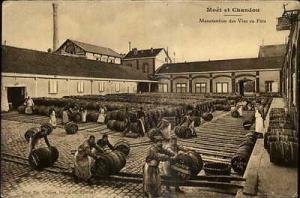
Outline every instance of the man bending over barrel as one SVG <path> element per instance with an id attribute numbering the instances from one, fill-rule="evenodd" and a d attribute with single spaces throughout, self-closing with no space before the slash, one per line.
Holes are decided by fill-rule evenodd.
<path id="1" fill-rule="evenodd" d="M 101 152 L 102 152 L 102 149 L 97 146 L 95 142 L 95 136 L 91 135 L 88 139 L 83 142 L 78 148 L 78 149 L 75 154 L 74 173 L 74 174 L 76 177 L 76 179 L 81 179 L 85 181 L 89 181 L 90 180 L 92 176 L 91 169 L 93 167 L 94 163 L 97 158 L 96 154 L 93 152 L 92 153 L 92 149 L 95 149 Z"/>
<path id="2" fill-rule="evenodd" d="M 48 147 L 52 147 L 51 146 L 47 137 L 51 132 L 52 132 L 53 128 L 51 124 L 43 124 L 42 126 L 41 124 L 40 130 L 36 133 L 31 136 L 29 140 L 29 156 L 31 153 L 35 148 L 35 147 L 39 142 L 39 140 L 43 138 L 45 142 Z"/>
<path id="3" fill-rule="evenodd" d="M 194 124 L 194 120 L 191 118 L 192 112 L 188 112 L 184 117 L 181 123 L 180 122 L 180 126 L 185 126 L 191 129 L 192 133 L 192 136 L 196 137 L 197 135 L 195 131 Z"/>
<path id="4" fill-rule="evenodd" d="M 111 144 L 108 139 L 108 135 L 107 134 L 103 134 L 102 138 L 97 141 L 97 145 L 100 147 L 103 152 L 104 152 L 104 147 L 108 146 L 113 152 L 114 148 Z"/>
<path id="5" fill-rule="evenodd" d="M 166 149 L 171 153 L 176 156 L 181 152 L 185 152 L 188 151 L 181 146 L 177 144 L 177 139 L 174 135 L 171 139 L 169 144 Z M 171 173 L 171 163 L 168 161 L 164 162 L 163 161 L 162 167 L 163 171 L 166 176 L 172 176 Z M 175 184 L 175 191 L 179 193 L 183 193 L 184 192 L 180 189 L 178 184 Z M 166 189 L 167 191 L 171 191 L 170 186 L 168 185 L 166 185 Z"/>
<path id="6" fill-rule="evenodd" d="M 172 160 L 171 156 L 174 156 L 174 154 L 164 149 L 163 148 L 162 143 L 162 139 L 157 139 L 155 145 L 151 146 L 148 152 L 146 157 L 146 161 L 143 167 L 143 189 L 145 194 L 149 197 L 159 197 L 161 194 L 161 179 L 159 169 L 159 165 L 160 161 Z"/>

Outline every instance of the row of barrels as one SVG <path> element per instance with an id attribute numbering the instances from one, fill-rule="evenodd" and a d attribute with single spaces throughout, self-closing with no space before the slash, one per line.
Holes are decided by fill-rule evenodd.
<path id="1" fill-rule="evenodd" d="M 289 166 L 298 166 L 298 131 L 294 129 L 292 121 L 290 117 L 283 108 L 273 108 L 270 113 L 270 118 L 268 130 L 264 136 L 264 146 L 270 154 L 270 161 L 275 164 Z"/>
<path id="2" fill-rule="evenodd" d="M 257 137 L 255 132 L 250 132 L 245 135 L 245 139 L 239 146 L 239 147 L 234 155 L 231 159 L 231 166 L 235 172 L 236 172 L 241 175 L 245 172 L 249 158 L 250 158 L 252 151 L 256 141 Z"/>

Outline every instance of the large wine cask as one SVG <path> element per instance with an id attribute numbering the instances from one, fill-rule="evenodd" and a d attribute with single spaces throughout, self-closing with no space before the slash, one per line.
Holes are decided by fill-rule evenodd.
<path id="1" fill-rule="evenodd" d="M 45 147 L 43 148 L 39 148 L 32 151 L 29 156 L 29 163 L 32 168 L 36 169 L 40 169 L 52 166 L 57 160 L 59 156 L 59 153 L 56 147 Z"/>
<path id="2" fill-rule="evenodd" d="M 88 122 L 97 122 L 99 115 L 99 113 L 95 112 L 90 112 L 87 114 L 87 118 L 86 118 Z"/>
<path id="3" fill-rule="evenodd" d="M 204 113 L 202 116 L 202 118 L 206 121 L 211 121 L 213 119 L 213 115 L 210 113 Z"/>
<path id="4" fill-rule="evenodd" d="M 96 177 L 104 177 L 117 173 L 125 166 L 126 162 L 126 156 L 120 151 L 115 150 L 115 151 L 104 153 L 101 154 L 97 157 L 99 157 L 95 162 L 94 166 L 92 169 L 92 174 Z"/>
<path id="5" fill-rule="evenodd" d="M 121 152 L 127 156 L 129 155 L 130 150 L 130 146 L 128 142 L 124 140 L 121 140 L 117 142 L 114 146 L 115 150 L 116 150 Z"/>
<path id="6" fill-rule="evenodd" d="M 81 113 L 77 112 L 70 114 L 70 119 L 74 122 L 78 123 L 79 122 L 82 120 L 81 115 Z"/>
<path id="7" fill-rule="evenodd" d="M 108 120 L 107 124 L 107 128 L 113 130 L 114 130 L 114 128 L 116 120 Z"/>
<path id="8" fill-rule="evenodd" d="M 181 138 L 188 139 L 186 138 L 191 138 L 192 136 L 192 132 L 190 128 L 185 126 L 176 126 L 174 129 L 175 134 L 179 137 Z"/>
<path id="9" fill-rule="evenodd" d="M 40 128 L 38 127 L 34 127 L 29 129 L 25 132 L 24 136 L 27 142 L 29 142 L 30 138 L 34 136 L 33 135 L 37 133 L 38 131 L 39 133 Z"/>
<path id="10" fill-rule="evenodd" d="M 77 132 L 79 128 L 77 124 L 73 122 L 68 122 L 64 127 L 67 134 L 73 134 L 77 133 Z"/>

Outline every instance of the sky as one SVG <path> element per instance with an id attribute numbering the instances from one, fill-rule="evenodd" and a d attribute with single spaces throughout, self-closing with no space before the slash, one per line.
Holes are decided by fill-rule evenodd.
<path id="1" fill-rule="evenodd" d="M 288 6 L 300 6 L 294 1 L 251 1 L 247 2 L 229 1 L 224 2 L 218 1 L 211 2 L 205 1 L 174 1 L 74 1 L 55 1 L 58 5 L 58 37 L 60 45 L 68 38 L 113 49 L 119 53 L 127 53 L 129 40 L 132 46 L 139 49 L 156 48 L 162 47 L 168 49 L 170 55 L 176 62 L 210 60 L 257 57 L 259 45 L 281 44 L 285 42 L 289 31 L 276 31 L 277 18 L 283 14 L 283 3 L 288 3 Z M 52 1 L 7 1 L 2 4 L 2 45 L 6 40 L 6 45 L 43 51 L 52 48 L 53 32 Z M 228 9 L 237 8 L 244 9 L 249 8 L 260 9 L 260 12 L 244 13 L 230 13 L 234 14 L 241 14 L 241 16 L 225 16 L 225 12 L 207 12 L 208 7 L 215 8 Z M 233 19 L 238 20 L 239 17 L 245 20 L 254 20 L 261 19 L 267 21 L 263 23 L 224 23 L 200 23 L 198 19 L 219 19 L 226 20 Z"/>

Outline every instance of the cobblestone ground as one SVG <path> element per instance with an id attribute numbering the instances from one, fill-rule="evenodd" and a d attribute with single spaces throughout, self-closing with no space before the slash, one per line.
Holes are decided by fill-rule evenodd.
<path id="1" fill-rule="evenodd" d="M 90 185 L 83 183 L 76 183 L 68 176 L 48 172 L 44 171 L 40 172 L 31 170 L 25 166 L 1 160 L 1 197 L 91 197 L 143 197 L 142 188 L 142 184 L 103 181 L 103 183 L 95 185 Z M 113 133 L 106 129 L 104 125 L 99 125 L 87 123 L 81 125 L 79 133 L 72 135 L 67 135 L 62 127 L 56 128 L 49 137 L 50 143 L 57 147 L 60 153 L 57 165 L 69 168 L 73 165 L 73 157 L 71 151 L 76 149 L 80 143 L 84 141 L 91 134 L 95 135 L 96 139 L 101 138 L 102 134 L 106 132 L 110 133 L 110 139 L 113 144 L 121 138 L 119 133 Z M 28 122 L 25 117 L 22 122 L 9 119 L 1 120 L 1 133 L 2 137 L 1 142 L 2 145 L 1 152 L 8 153 L 24 157 L 28 156 L 28 145 L 24 138 L 24 132 L 32 127 L 40 126 L 37 124 L 43 122 L 47 119 L 36 116 L 32 118 L 33 122 Z M 132 147 L 125 166 L 122 172 L 140 173 L 145 157 L 146 152 L 150 145 L 142 146 Z M 163 188 L 163 197 L 228 197 L 234 197 L 231 195 L 227 195 L 219 192 L 212 192 L 211 189 L 203 188 L 183 187 L 185 194 L 168 193 Z M 149 140 L 145 137 L 136 139 L 125 138 L 131 143 L 137 143 Z M 10 115 L 3 115 L 9 118 L 17 115 L 12 114 Z M 215 116 L 222 115 L 220 112 L 216 112 Z"/>

